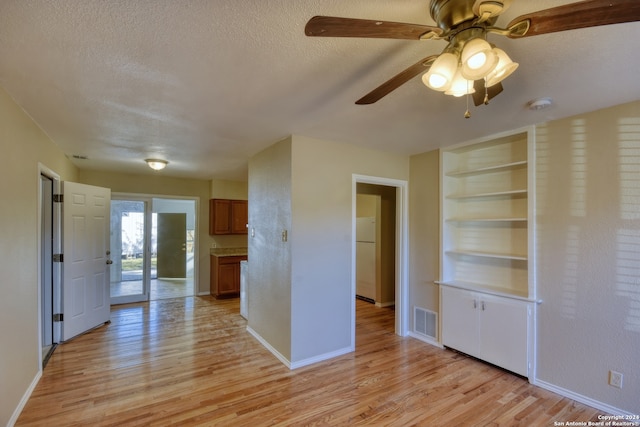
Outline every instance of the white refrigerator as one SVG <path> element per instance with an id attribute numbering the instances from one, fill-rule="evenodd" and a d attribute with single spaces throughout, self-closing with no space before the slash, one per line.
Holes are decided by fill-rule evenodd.
<path id="1" fill-rule="evenodd" d="M 375 302 L 376 292 L 376 221 L 375 217 L 360 217 L 356 219 L 356 295 Z"/>

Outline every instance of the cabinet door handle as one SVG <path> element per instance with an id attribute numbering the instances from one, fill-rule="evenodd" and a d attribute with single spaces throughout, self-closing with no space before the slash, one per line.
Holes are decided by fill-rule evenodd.
<path id="1" fill-rule="evenodd" d="M 481 303 L 481 307 L 482 311 L 485 311 L 485 303 L 483 300 Z"/>
<path id="2" fill-rule="evenodd" d="M 477 307 L 477 301 L 475 298 L 473 301 L 473 308 L 476 309 Z"/>

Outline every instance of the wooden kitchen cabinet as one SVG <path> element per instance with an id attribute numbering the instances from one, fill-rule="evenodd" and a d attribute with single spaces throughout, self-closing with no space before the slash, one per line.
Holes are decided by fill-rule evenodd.
<path id="1" fill-rule="evenodd" d="M 239 234 L 247 234 L 248 208 L 248 202 L 244 200 L 216 199 L 210 199 L 209 224 L 209 235 Z"/>
<path id="2" fill-rule="evenodd" d="M 216 298 L 229 298 L 238 297 L 240 292 L 240 262 L 247 259 L 247 255 L 221 256 L 217 256 L 211 255 L 211 270 L 210 274 L 211 278 L 210 293 Z"/>

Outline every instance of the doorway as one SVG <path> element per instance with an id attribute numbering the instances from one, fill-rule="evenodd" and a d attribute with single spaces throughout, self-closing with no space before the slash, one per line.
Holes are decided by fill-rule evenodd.
<path id="1" fill-rule="evenodd" d="M 359 175 L 352 175 L 352 222 L 353 226 L 352 267 L 352 293 L 353 297 L 352 320 L 352 342 L 355 347 L 355 307 L 357 291 L 356 273 L 357 251 L 357 238 L 356 234 L 357 218 L 358 194 L 380 195 L 381 206 L 384 199 L 386 214 L 379 217 L 381 223 L 383 219 L 389 223 L 384 226 L 386 235 L 381 237 L 385 242 L 387 255 L 382 256 L 386 261 L 385 273 L 380 273 L 384 280 L 392 283 L 386 296 L 382 296 L 382 288 L 376 290 L 377 294 L 373 302 L 382 306 L 392 301 L 395 308 L 395 334 L 406 337 L 408 330 L 408 285 L 407 281 L 408 273 L 407 259 L 408 195 L 407 189 L 408 185 L 406 181 Z"/>
<path id="2" fill-rule="evenodd" d="M 374 304 L 379 307 L 395 307 L 396 209 L 396 187 L 363 183 L 357 183 L 356 207 L 356 297 Z"/>
<path id="3" fill-rule="evenodd" d="M 110 275 L 111 304 L 118 304 L 145 301 L 149 300 L 149 282 L 151 274 L 150 237 L 151 233 L 150 210 L 150 199 L 130 197 L 123 198 L 114 194 L 112 198 L 110 219 L 111 225 L 110 246 L 112 250 L 112 261 Z"/>
<path id="4" fill-rule="evenodd" d="M 111 223 L 112 227 L 111 244 L 114 253 L 111 274 L 112 304 L 118 304 L 161 299 L 194 296 L 197 284 L 195 278 L 197 244 L 196 246 L 197 199 L 184 199 L 115 193 L 112 198 Z"/>
<path id="5" fill-rule="evenodd" d="M 53 260 L 54 248 L 57 239 L 54 212 L 54 201 L 55 187 L 57 183 L 53 175 L 40 172 L 39 201 L 39 261 L 39 302 L 40 332 L 40 351 L 42 366 L 44 368 L 56 347 L 59 341 L 59 336 L 54 329 L 54 264 Z"/>

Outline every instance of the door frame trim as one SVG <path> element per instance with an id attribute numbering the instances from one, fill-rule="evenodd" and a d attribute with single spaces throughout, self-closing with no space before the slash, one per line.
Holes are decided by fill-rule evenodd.
<path id="1" fill-rule="evenodd" d="M 37 335 L 38 367 L 38 372 L 41 373 L 43 369 L 42 348 L 42 340 L 43 336 L 42 323 L 43 308 L 42 305 L 42 264 L 44 260 L 42 258 L 42 211 L 43 207 L 42 200 L 41 175 L 52 180 L 53 194 L 60 194 L 61 176 L 43 164 L 39 162 L 37 173 L 37 313 L 38 331 Z M 52 253 L 61 253 L 61 209 L 60 204 L 53 204 L 52 212 Z M 52 291 L 53 305 L 53 313 L 62 313 L 61 298 L 62 293 L 61 272 L 60 264 L 53 263 L 52 269 L 53 287 Z M 53 322 L 53 340 L 54 344 L 60 344 L 62 336 L 62 330 L 60 322 Z"/>
<path id="2" fill-rule="evenodd" d="M 356 235 L 356 210 L 357 184 L 361 183 L 387 186 L 396 188 L 396 248 L 395 263 L 396 267 L 395 278 L 396 305 L 395 316 L 395 333 L 400 336 L 407 336 L 409 319 L 408 298 L 408 181 L 372 176 L 352 174 L 352 230 L 351 279 L 351 346 L 355 349 L 355 325 L 356 319 L 355 312 L 356 290 Z"/>
<path id="3" fill-rule="evenodd" d="M 144 239 L 143 248 L 145 255 L 143 259 L 143 285 L 142 294 L 127 295 L 118 297 L 111 296 L 110 303 L 112 305 L 124 304 L 136 302 L 148 302 L 150 299 L 150 257 L 151 237 L 152 223 L 151 225 L 152 203 L 152 198 L 147 196 L 133 195 L 122 196 L 122 193 L 113 192 L 111 196 L 112 206 L 114 201 L 131 201 L 144 203 Z M 112 259 L 115 255 L 120 256 L 119 252 L 116 254 L 112 248 Z M 110 210 L 110 222 L 112 221 Z M 144 297 L 142 299 L 138 298 L 140 296 Z"/>
<path id="4" fill-rule="evenodd" d="M 200 240 L 199 236 L 200 228 L 199 224 L 202 219 L 200 217 L 200 197 L 196 196 L 182 196 L 163 194 L 137 193 L 120 192 L 112 192 L 112 200 L 114 197 L 119 198 L 149 198 L 151 202 L 150 207 L 152 214 L 153 212 L 153 199 L 159 199 L 182 200 L 194 201 L 195 205 L 194 210 L 195 217 L 194 230 L 194 257 L 193 292 L 193 296 L 201 295 L 199 291 L 200 287 L 199 279 L 200 277 L 199 271 L 200 265 Z"/>

